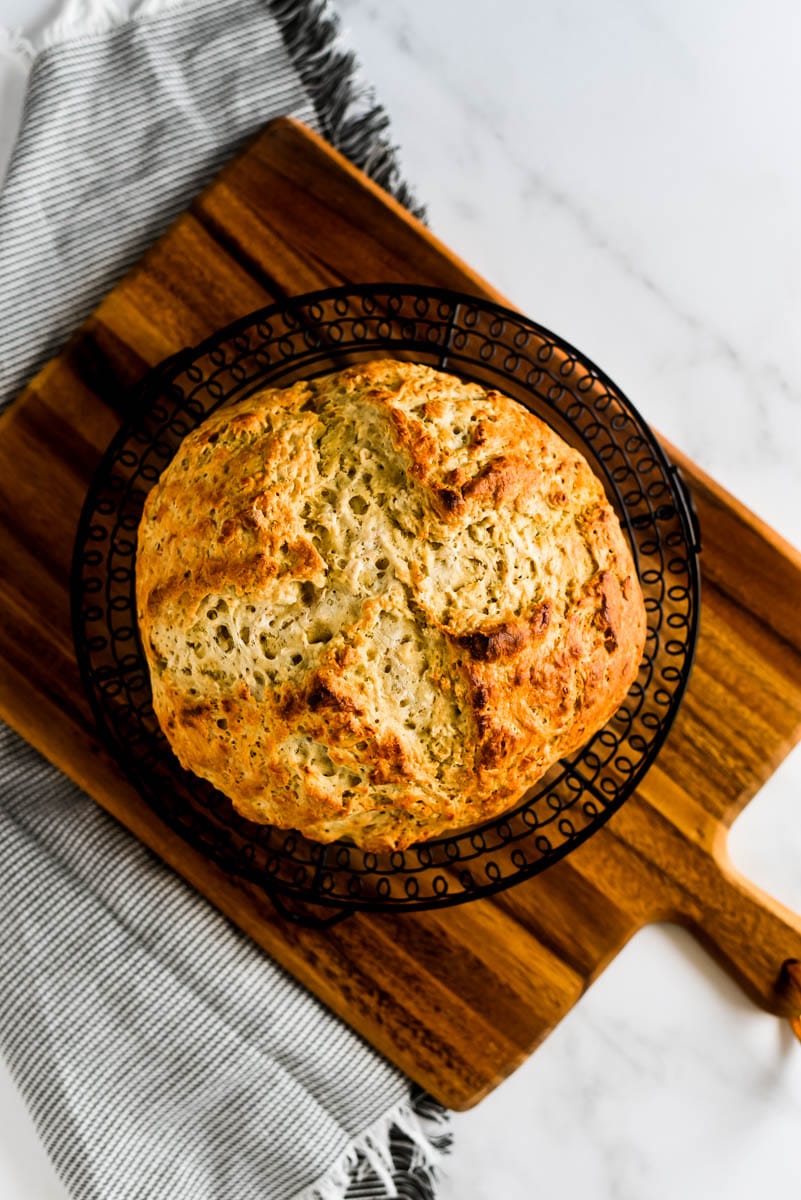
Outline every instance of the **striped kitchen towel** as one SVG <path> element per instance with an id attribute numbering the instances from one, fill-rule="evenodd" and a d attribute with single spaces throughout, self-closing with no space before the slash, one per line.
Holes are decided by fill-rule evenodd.
<path id="1" fill-rule="evenodd" d="M 68 1194 L 82 1200 L 197 1200 L 433 1196 L 435 1164 L 448 1139 L 445 1115 L 125 831 L 6 727 L 0 726 L 0 1044 Z M 359 80 L 352 54 L 342 50 L 332 12 L 323 0 L 145 0 L 129 16 L 107 0 L 74 0 L 34 44 L 0 31 L 0 364 L 0 403 L 7 403 L 131 264 L 237 148 L 270 117 L 289 113 L 314 126 L 404 203 L 412 205 L 388 140 L 387 117 Z"/>

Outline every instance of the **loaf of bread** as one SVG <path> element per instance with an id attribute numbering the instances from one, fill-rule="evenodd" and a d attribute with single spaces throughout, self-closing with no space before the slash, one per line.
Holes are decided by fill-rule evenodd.
<path id="1" fill-rule="evenodd" d="M 645 607 L 628 544 L 600 483 L 582 456 L 521 405 L 499 393 L 420 365 L 378 360 L 281 390 L 268 389 L 216 412 L 187 437 L 147 499 L 137 541 L 137 602 L 142 642 L 150 667 L 155 713 L 180 763 L 224 792 L 243 816 L 325 842 L 343 838 L 372 851 L 403 848 L 508 811 L 556 760 L 573 752 L 614 714 L 638 672 L 645 639 Z"/>

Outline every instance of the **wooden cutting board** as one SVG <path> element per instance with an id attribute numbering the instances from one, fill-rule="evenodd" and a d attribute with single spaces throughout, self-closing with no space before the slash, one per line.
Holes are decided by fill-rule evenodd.
<path id="1" fill-rule="evenodd" d="M 726 857 L 726 828 L 801 736 L 801 556 L 711 480 L 669 447 L 692 487 L 703 532 L 703 607 L 696 666 L 684 705 L 660 757 L 641 788 L 597 835 L 547 872 L 496 897 L 436 913 L 353 916 L 326 931 L 301 928 L 284 920 L 260 890 L 224 876 L 156 818 L 99 746 L 78 676 L 71 638 L 68 581 L 76 525 L 90 477 L 120 421 L 126 391 L 160 360 L 270 300 L 341 282 L 399 281 L 436 284 L 503 299 L 410 216 L 306 129 L 285 119 L 272 123 L 218 178 L 102 303 L 61 354 L 42 370 L 0 420 L 0 606 L 0 712 L 7 721 L 184 876 L 368 1040 L 449 1107 L 470 1107 L 526 1058 L 632 935 L 650 921 L 675 920 L 690 928 L 760 1006 L 790 1016 L 795 1004 L 782 964 L 801 957 L 801 920 L 735 874 Z"/>

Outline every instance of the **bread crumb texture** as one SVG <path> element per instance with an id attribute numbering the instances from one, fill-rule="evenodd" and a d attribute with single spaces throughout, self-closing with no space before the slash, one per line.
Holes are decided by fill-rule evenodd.
<path id="1" fill-rule="evenodd" d="M 158 720 L 180 762 L 226 794 L 243 816 L 327 842 L 342 838 L 370 851 L 401 848 L 504 813 L 558 759 L 573 752 L 611 717 L 637 674 L 645 639 L 645 610 L 630 551 L 601 485 L 582 456 L 521 405 L 501 394 L 420 365 L 379 360 L 282 390 L 268 389 L 216 412 L 187 437 L 147 499 L 138 535 L 136 604 Z"/>

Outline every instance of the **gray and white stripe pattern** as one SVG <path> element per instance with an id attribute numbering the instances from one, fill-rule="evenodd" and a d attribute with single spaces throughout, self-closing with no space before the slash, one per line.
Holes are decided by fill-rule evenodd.
<path id="1" fill-rule="evenodd" d="M 323 0 L 196 0 L 192 3 L 168 4 L 165 11 L 42 51 L 33 62 L 22 127 L 0 201 L 0 307 L 4 321 L 0 346 L 0 402 L 10 399 L 67 338 L 74 328 L 233 153 L 273 116 L 292 115 L 319 131 L 406 204 L 413 203 L 387 139 L 388 119 L 366 86 L 358 86 L 353 55 L 335 48 L 336 22 Z"/>
<path id="2" fill-rule="evenodd" d="M 107 31 L 42 51 L 33 62 L 22 128 L 0 201 L 0 300 L 4 318 L 0 356 L 0 397 L 9 398 L 62 345 L 76 325 L 244 141 L 270 118 L 287 112 L 318 127 L 317 113 L 286 51 L 280 29 L 261 0 L 203 0 Z"/>
<path id="3" fill-rule="evenodd" d="M 0 1043 L 62 1179 L 75 1200 L 231 1200 L 246 1197 L 363 1197 L 432 1195 L 426 1117 L 440 1117 L 423 1096 L 410 1104 L 409 1083 L 9 729 L 0 726 Z M 382 110 L 354 81 L 354 61 L 334 45 L 331 12 L 320 0 L 195 0 L 150 2 L 148 16 L 44 50 L 33 61 L 21 131 L 0 198 L 0 403 L 9 401 L 139 255 L 242 142 L 271 117 L 288 112 L 324 132 L 406 202 L 411 200 L 399 177 Z"/>
<path id="4" fill-rule="evenodd" d="M 382 1113 L 408 1096 L 407 1083 L 202 899 L 6 727 L 0 726 L 3 798 L 0 814 L 0 943 L 4 959 L 0 973 L 0 1041 L 71 1195 L 89 1198 L 287 1196 L 306 1188 Z"/>

